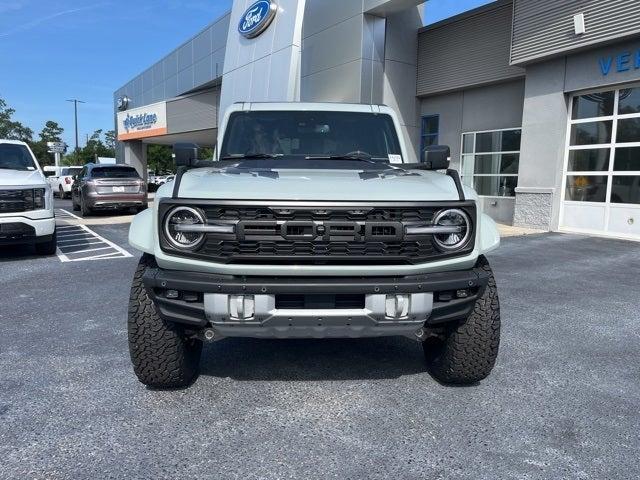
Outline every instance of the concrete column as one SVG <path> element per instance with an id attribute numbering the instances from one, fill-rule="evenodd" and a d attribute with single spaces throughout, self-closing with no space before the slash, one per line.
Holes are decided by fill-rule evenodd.
<path id="1" fill-rule="evenodd" d="M 422 2 L 418 0 L 379 0 L 362 2 L 346 2 L 342 0 L 307 0 L 304 19 L 302 53 L 301 101 L 317 102 L 348 102 L 368 104 L 386 104 L 394 108 L 400 118 L 402 134 L 408 148 L 409 162 L 416 162 L 419 144 L 419 102 L 415 96 L 417 72 L 417 31 L 422 25 L 424 8 L 415 6 Z"/>
<path id="2" fill-rule="evenodd" d="M 560 192 L 565 149 L 568 108 L 568 100 L 564 92 L 565 70 L 565 59 L 561 58 L 553 61 L 527 66 L 522 128 L 522 138 L 518 187 L 516 191 L 516 200 L 514 225 L 549 230 L 557 230 L 560 205 Z"/>
<path id="3" fill-rule="evenodd" d="M 226 47 L 222 87 L 220 102 L 220 110 L 223 115 L 227 107 L 236 102 L 273 102 L 298 101 L 300 88 L 300 57 L 303 15 L 306 0 L 278 0 L 278 12 L 272 23 L 263 34 L 253 39 L 244 38 L 237 30 L 237 26 L 246 9 L 254 2 L 250 0 L 234 0 L 231 15 Z"/>
<path id="4" fill-rule="evenodd" d="M 148 180 L 147 175 L 147 145 L 140 141 L 129 141 L 123 142 L 124 152 L 124 160 L 125 164 L 133 166 L 138 172 L 146 184 Z"/>
<path id="5" fill-rule="evenodd" d="M 408 149 L 408 162 L 415 162 L 419 159 L 420 136 L 420 101 L 415 95 L 417 88 L 417 31 L 423 24 L 424 7 L 407 6 L 406 8 L 397 12 L 388 13 L 386 19 L 386 39 L 384 61 L 383 83 L 384 87 L 382 103 L 394 108 L 400 119 L 402 132 Z M 407 5 L 412 5 L 416 3 L 406 0 L 402 2 L 395 2 L 394 6 Z"/>

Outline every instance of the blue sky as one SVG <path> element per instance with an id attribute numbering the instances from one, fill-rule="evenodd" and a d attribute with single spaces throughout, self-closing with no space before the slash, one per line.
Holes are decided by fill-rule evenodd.
<path id="1" fill-rule="evenodd" d="M 232 0 L 0 0 L 0 96 L 17 111 L 15 117 L 38 133 L 47 120 L 55 120 L 65 128 L 65 141 L 73 146 L 73 107 L 66 99 L 77 98 L 88 102 L 79 107 L 79 130 L 82 144 L 86 135 L 100 128 L 107 130 L 113 128 L 112 94 L 116 89 L 218 17 L 231 7 Z M 430 0 L 427 5 L 427 24 L 489 2 L 489 0 Z"/>

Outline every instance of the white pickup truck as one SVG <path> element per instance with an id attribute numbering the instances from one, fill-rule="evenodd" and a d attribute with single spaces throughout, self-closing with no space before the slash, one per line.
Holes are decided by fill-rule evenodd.
<path id="1" fill-rule="evenodd" d="M 25 244 L 34 244 L 38 254 L 51 255 L 55 253 L 57 248 L 56 233 L 52 192 L 34 155 L 26 143 L 18 141 L 0 139 L 0 245 Z"/>
<path id="2" fill-rule="evenodd" d="M 71 196 L 71 187 L 73 183 L 73 177 L 79 173 L 83 168 L 80 166 L 71 166 L 69 167 L 45 167 L 45 175 L 47 175 L 47 179 L 53 193 L 61 198 L 67 198 Z"/>

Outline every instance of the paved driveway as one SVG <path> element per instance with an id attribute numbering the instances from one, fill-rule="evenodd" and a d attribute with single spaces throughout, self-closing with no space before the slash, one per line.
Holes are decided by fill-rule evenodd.
<path id="1" fill-rule="evenodd" d="M 136 257 L 62 263 L 55 257 L 44 259 L 13 251 L 0 267 L 0 478 L 378 478 L 419 479 L 639 478 L 640 469 L 640 244 L 553 234 L 508 239 L 490 259 L 496 271 L 502 301 L 503 335 L 499 360 L 493 375 L 476 387 L 456 388 L 440 385 L 427 374 L 420 345 L 404 339 L 309 341 L 226 340 L 205 347 L 202 376 L 190 389 L 165 392 L 146 390 L 133 376 L 128 357 L 125 323 L 129 281 L 136 265 Z M 102 236 L 126 248 L 126 226 L 90 226 Z"/>

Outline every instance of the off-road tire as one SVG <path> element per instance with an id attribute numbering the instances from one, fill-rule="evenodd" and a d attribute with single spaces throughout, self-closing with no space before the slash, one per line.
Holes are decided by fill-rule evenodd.
<path id="1" fill-rule="evenodd" d="M 202 348 L 202 341 L 186 338 L 178 325 L 167 322 L 159 316 L 154 305 L 145 288 L 142 278 L 147 268 L 157 268 L 154 257 L 145 254 L 141 259 L 135 273 L 131 289 L 128 313 L 128 337 L 130 354 L 136 376 L 145 385 L 155 388 L 180 388 L 190 385 L 198 375 Z"/>
<path id="2" fill-rule="evenodd" d="M 431 374 L 437 379 L 445 383 L 458 384 L 473 384 L 487 377 L 494 367 L 498 353 L 500 337 L 500 307 L 495 278 L 486 257 L 480 256 L 476 267 L 489 274 L 489 280 L 482 296 L 476 300 L 473 311 L 465 321 L 451 325 L 446 331 L 444 339 L 432 339 L 423 343 L 425 353 Z"/>
<path id="3" fill-rule="evenodd" d="M 36 243 L 35 246 L 36 253 L 39 255 L 54 255 L 57 250 L 57 235 L 55 231 L 54 232 L 51 239 L 45 242 Z"/>

